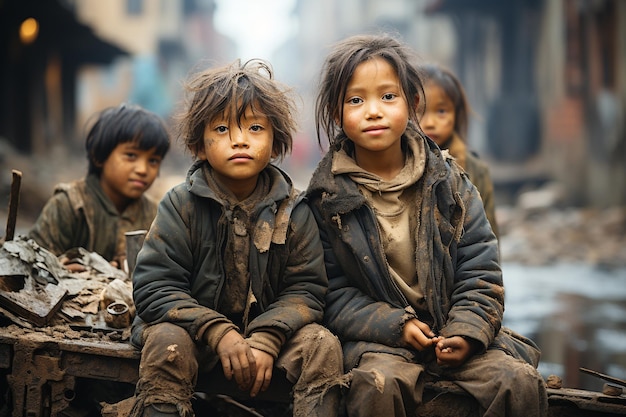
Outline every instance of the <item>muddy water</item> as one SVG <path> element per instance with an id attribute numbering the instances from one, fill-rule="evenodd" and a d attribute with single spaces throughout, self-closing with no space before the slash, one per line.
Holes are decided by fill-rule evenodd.
<path id="1" fill-rule="evenodd" d="M 542 360 L 539 369 L 544 377 L 555 373 L 563 378 L 564 386 L 601 391 L 604 381 L 579 372 L 580 367 L 592 369 L 622 379 L 626 379 L 626 268 L 603 270 L 584 264 L 558 264 L 550 266 L 528 266 L 505 262 L 502 266 L 506 293 L 505 325 L 535 340 L 542 350 Z"/>

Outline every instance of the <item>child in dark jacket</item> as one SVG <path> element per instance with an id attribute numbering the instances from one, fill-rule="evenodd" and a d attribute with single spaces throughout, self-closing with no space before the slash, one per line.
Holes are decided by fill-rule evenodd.
<path id="1" fill-rule="evenodd" d="M 156 218 L 139 253 L 133 279 L 137 318 L 133 327 L 132 342 L 143 349 L 138 380 L 131 416 L 192 415 L 191 400 L 196 384 L 222 379 L 225 393 L 235 383 L 244 398 L 256 397 L 279 378 L 285 378 L 293 384 L 293 416 L 336 416 L 340 392 L 337 384 L 344 372 L 339 340 L 317 322 L 322 322 L 327 279 L 318 227 L 301 193 L 295 190 L 289 177 L 270 161 L 284 157 L 290 151 L 295 127 L 293 102 L 284 88 L 273 79 L 271 68 L 264 61 L 252 60 L 242 65 L 239 61 L 225 67 L 206 70 L 194 76 L 188 83 L 189 99 L 180 120 L 181 136 L 197 160 L 188 171 L 186 182 L 170 190 L 161 201 Z"/>
<path id="2" fill-rule="evenodd" d="M 133 230 L 148 229 L 156 214 L 157 204 L 145 194 L 158 175 L 162 161 L 168 151 L 170 144 L 169 133 L 160 117 L 136 105 L 123 104 L 103 110 L 98 114 L 95 122 L 88 132 L 85 145 L 89 163 L 87 176 L 83 179 L 57 185 L 53 195 L 46 204 L 28 235 L 39 244 L 58 256 L 73 248 L 81 247 L 91 252 L 95 252 L 119 267 L 123 267 L 126 254 L 125 233 Z"/>
<path id="3" fill-rule="evenodd" d="M 337 44 L 326 59 L 316 106 L 318 140 L 325 133 L 331 145 L 312 177 L 307 194 L 322 235 L 329 286 L 325 319 L 328 327 L 340 338 L 344 349 L 344 365 L 352 378 L 345 400 L 348 416 L 413 416 L 422 400 L 426 372 L 435 378 L 453 381 L 477 399 L 482 416 L 544 416 L 548 410 L 545 383 L 536 369 L 540 354 L 533 342 L 501 326 L 504 309 L 504 291 L 496 241 L 477 191 L 455 162 L 443 156 L 438 146 L 417 128 L 416 109 L 424 91 L 409 48 L 389 35 L 354 36 Z"/>

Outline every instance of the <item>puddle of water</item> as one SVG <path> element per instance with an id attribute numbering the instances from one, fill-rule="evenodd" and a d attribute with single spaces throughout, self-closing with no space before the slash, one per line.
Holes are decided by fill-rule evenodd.
<path id="1" fill-rule="evenodd" d="M 555 373 L 563 378 L 564 386 L 601 391 L 604 381 L 578 372 L 580 367 L 588 368 L 622 379 L 626 379 L 626 268 L 608 271 L 595 268 L 585 264 L 558 264 L 547 266 L 528 266 L 505 262 L 502 267 L 506 293 L 505 304 L 504 325 L 532 338 L 542 348 L 542 358 L 539 369 L 544 377 Z"/>

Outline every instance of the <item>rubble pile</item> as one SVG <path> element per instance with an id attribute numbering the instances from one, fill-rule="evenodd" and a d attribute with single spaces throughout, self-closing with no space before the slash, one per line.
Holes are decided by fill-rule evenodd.
<path id="1" fill-rule="evenodd" d="M 501 261 L 537 266 L 559 263 L 585 263 L 608 269 L 626 268 L 626 207 L 601 208 L 565 208 L 543 207 L 530 209 L 518 207 L 498 208 L 497 216 L 500 232 Z"/>
<path id="2" fill-rule="evenodd" d="M 5 330 L 18 328 L 48 332 L 53 332 L 55 336 L 72 339 L 82 337 L 104 337 L 120 339 L 128 338 L 130 318 L 134 315 L 134 305 L 132 301 L 132 285 L 126 273 L 112 266 L 98 254 L 79 248 L 72 249 L 63 255 L 75 263 L 81 264 L 85 269 L 80 272 L 72 272 L 65 268 L 58 258 L 32 240 L 19 236 L 16 239 L 4 242 L 0 248 L 0 318 L 13 324 Z M 114 304 L 126 306 L 122 313 L 129 315 L 122 322 L 109 307 Z M 125 323 L 123 330 L 111 323 Z"/>

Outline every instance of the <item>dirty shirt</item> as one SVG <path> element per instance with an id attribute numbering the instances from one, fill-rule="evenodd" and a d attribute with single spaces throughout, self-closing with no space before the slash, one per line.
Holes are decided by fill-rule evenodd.
<path id="1" fill-rule="evenodd" d="M 68 183 L 57 184 L 53 196 L 48 200 L 35 224 L 27 235 L 35 241 L 58 256 L 73 248 L 81 247 L 91 252 L 96 252 L 108 261 L 125 258 L 126 245 L 124 233 L 135 230 L 148 230 L 156 213 L 156 203 L 145 195 L 134 201 L 120 214 L 102 188 L 97 175 L 91 174 L 85 178 Z"/>
<path id="2" fill-rule="evenodd" d="M 422 142 L 412 141 L 408 143 L 410 149 L 405 152 L 405 164 L 397 176 L 387 182 L 377 175 L 369 172 L 358 166 L 354 158 L 348 152 L 345 147 L 333 155 L 332 166 L 333 175 L 347 174 L 357 185 L 360 192 L 375 212 L 385 255 L 391 276 L 398 285 L 412 307 L 419 311 L 426 310 L 423 291 L 418 284 L 416 261 L 416 246 L 417 208 L 415 202 L 416 197 L 415 193 L 416 187 L 411 187 L 422 177 L 425 167 L 425 150 Z"/>

